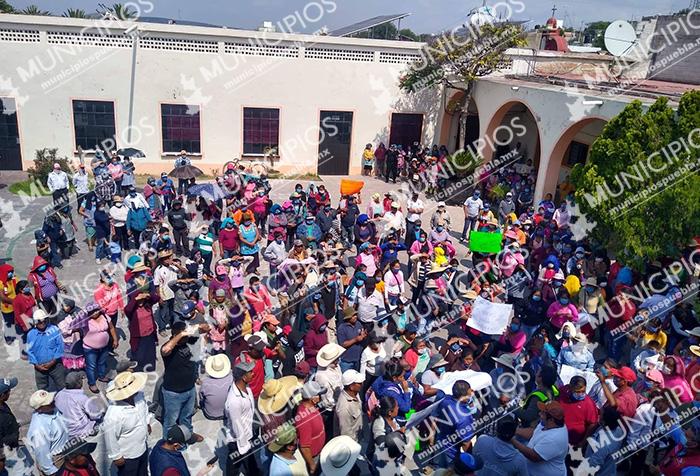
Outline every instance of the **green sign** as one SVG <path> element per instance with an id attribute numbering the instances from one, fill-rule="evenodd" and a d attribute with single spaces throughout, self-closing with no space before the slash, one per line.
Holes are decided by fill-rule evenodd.
<path id="1" fill-rule="evenodd" d="M 472 252 L 487 253 L 499 253 L 502 249 L 502 233 L 498 232 L 488 232 L 472 231 L 469 236 L 469 247 Z"/>

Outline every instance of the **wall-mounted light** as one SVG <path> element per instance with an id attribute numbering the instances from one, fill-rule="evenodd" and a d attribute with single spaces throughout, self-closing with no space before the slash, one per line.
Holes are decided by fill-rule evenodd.
<path id="1" fill-rule="evenodd" d="M 591 106 L 601 106 L 604 102 L 605 101 L 599 100 L 585 100 L 581 103 L 584 105 Z"/>
<path id="2" fill-rule="evenodd" d="M 511 89 L 514 91 L 518 91 L 520 88 L 517 86 L 511 86 Z"/>

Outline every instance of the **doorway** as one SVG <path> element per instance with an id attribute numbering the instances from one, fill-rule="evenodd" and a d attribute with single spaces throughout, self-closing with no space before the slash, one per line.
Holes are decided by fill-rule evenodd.
<path id="1" fill-rule="evenodd" d="M 22 164 L 18 123 L 15 100 L 12 98 L 0 98 L 0 170 L 22 170 Z"/>
<path id="2" fill-rule="evenodd" d="M 405 150 L 415 142 L 421 143 L 423 123 L 423 114 L 399 113 L 393 113 L 391 118 L 390 139 L 390 144 L 397 144 L 403 146 Z"/>
<path id="3" fill-rule="evenodd" d="M 353 118 L 353 112 L 343 111 L 321 111 L 320 115 L 319 134 L 318 167 L 316 172 L 320 175 L 348 175 L 349 171 Z"/>

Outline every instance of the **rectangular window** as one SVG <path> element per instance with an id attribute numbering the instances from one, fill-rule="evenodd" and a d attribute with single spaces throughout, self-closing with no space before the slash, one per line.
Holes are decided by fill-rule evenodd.
<path id="1" fill-rule="evenodd" d="M 188 153 L 201 154 L 200 127 L 200 113 L 199 106 L 166 104 L 161 104 L 161 111 L 162 133 L 162 145 L 164 153 L 178 153 L 182 150 L 186 150 Z"/>
<path id="2" fill-rule="evenodd" d="M 75 137 L 75 142 L 76 150 L 78 146 L 85 150 L 94 150 L 99 146 L 102 148 L 109 148 L 110 142 L 114 144 L 116 132 L 115 125 L 114 102 L 110 101 L 96 101 L 72 100 Z"/>
<path id="3" fill-rule="evenodd" d="M 263 154 L 267 152 L 271 149 L 277 149 L 279 141 L 279 109 L 263 108 L 244 108 L 244 122 L 243 126 L 244 142 L 243 154 Z"/>

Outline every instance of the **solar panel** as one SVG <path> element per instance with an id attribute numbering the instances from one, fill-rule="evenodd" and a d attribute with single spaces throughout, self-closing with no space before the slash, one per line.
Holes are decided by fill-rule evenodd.
<path id="1" fill-rule="evenodd" d="M 329 32 L 329 36 L 336 36 L 341 37 L 351 35 L 351 34 L 367 30 L 376 26 L 395 21 L 406 17 L 410 15 L 410 13 L 401 13 L 403 14 L 384 15 L 378 16 L 355 23 Z"/>

